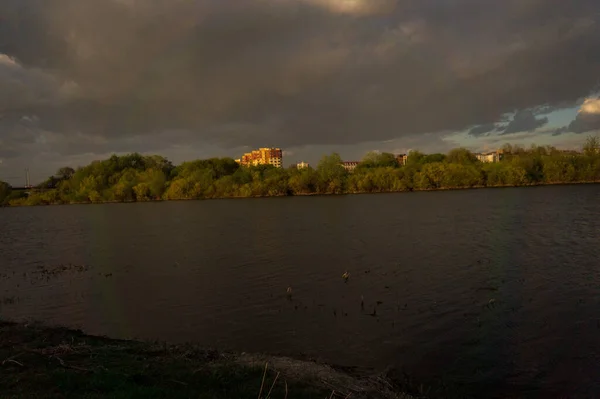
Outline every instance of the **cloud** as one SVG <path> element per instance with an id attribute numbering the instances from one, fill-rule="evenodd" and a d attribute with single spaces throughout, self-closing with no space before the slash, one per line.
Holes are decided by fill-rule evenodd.
<path id="1" fill-rule="evenodd" d="M 470 129 L 468 133 L 470 135 L 475 137 L 485 135 L 495 130 L 497 127 L 495 123 L 489 123 L 491 124 L 479 125 L 475 126 Z"/>
<path id="2" fill-rule="evenodd" d="M 0 138 L 12 154 L 31 154 L 38 151 L 55 154 L 81 154 L 130 149 L 163 151 L 174 146 L 236 148 L 269 144 L 283 147 L 353 145 L 471 128 L 474 134 L 500 120 L 506 113 L 537 108 L 556 109 L 588 95 L 598 82 L 600 33 L 598 1 L 531 0 L 428 2 L 413 0 L 257 0 L 253 1 L 171 0 L 59 0 L 52 2 L 33 0 L 3 0 L 0 4 L 0 115 Z M 504 133 L 539 127 L 546 120 L 523 112 L 511 122 Z M 36 124 L 24 126 L 22 116 L 36 116 Z"/>
<path id="3" fill-rule="evenodd" d="M 7 158 L 11 158 L 17 155 L 13 150 L 9 149 L 0 148 L 0 157 Z"/>
<path id="4" fill-rule="evenodd" d="M 567 133 L 569 130 L 567 126 L 563 126 L 565 127 L 562 127 L 555 129 L 552 133 L 553 136 L 557 136 L 563 134 L 563 133 Z"/>
<path id="5" fill-rule="evenodd" d="M 60 82 L 53 76 L 49 73 L 37 68 L 27 68 L 22 65 L 13 57 L 6 54 L 0 53 L 0 112 L 2 115 L 13 110 L 27 109 L 47 105 L 64 100 L 69 96 L 75 94 L 76 90 L 75 85 L 71 82 Z"/>
<path id="6" fill-rule="evenodd" d="M 548 123 L 548 117 L 537 118 L 531 110 L 521 110 L 516 113 L 513 118 L 508 124 L 503 131 L 503 134 L 508 134 L 522 132 L 530 132 Z"/>
<path id="7" fill-rule="evenodd" d="M 568 131 L 576 133 L 583 133 L 595 131 L 600 130 L 600 115 L 596 114 L 581 114 L 576 117 L 576 119 L 570 123 L 568 127 Z"/>
<path id="8" fill-rule="evenodd" d="M 393 10 L 396 1 L 392 0 L 304 0 L 306 3 L 323 7 L 331 12 L 344 14 L 359 15 L 364 15 L 381 14 Z M 282 1 L 290 1 L 288 0 L 279 0 Z"/>
<path id="9" fill-rule="evenodd" d="M 600 130 L 600 98 L 586 98 L 580 108 L 576 117 L 569 125 L 559 128 L 554 131 L 553 135 L 559 135 L 563 133 L 570 132 L 579 134 L 593 131 Z"/>
<path id="10" fill-rule="evenodd" d="M 581 106 L 579 112 L 581 114 L 587 114 L 600 115 L 600 98 L 587 98 Z"/>

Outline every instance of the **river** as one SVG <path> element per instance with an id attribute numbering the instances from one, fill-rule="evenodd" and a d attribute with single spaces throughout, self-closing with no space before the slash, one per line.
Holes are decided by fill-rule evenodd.
<path id="1" fill-rule="evenodd" d="M 172 342 L 192 342 L 210 348 L 308 357 L 339 365 L 402 370 L 437 393 L 450 397 L 599 397 L 600 393 L 600 185 L 559 186 L 387 194 L 8 208 L 0 209 L 0 315 L 11 320 L 37 320 L 117 338 L 157 339 Z M 64 270 L 55 274 L 46 272 L 62 266 Z M 350 276 L 346 283 L 341 275 L 347 270 Z M 286 294 L 286 288 L 292 287 L 291 299 Z"/>

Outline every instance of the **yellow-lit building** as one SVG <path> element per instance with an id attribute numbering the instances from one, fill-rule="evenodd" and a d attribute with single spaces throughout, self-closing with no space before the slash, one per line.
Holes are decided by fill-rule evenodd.
<path id="1" fill-rule="evenodd" d="M 399 165 L 406 165 L 408 158 L 408 154 L 397 154 L 395 158 Z"/>
<path id="2" fill-rule="evenodd" d="M 246 166 L 271 165 L 278 168 L 282 168 L 282 150 L 279 148 L 259 148 L 259 149 L 245 154 L 239 159 L 235 160 L 241 165 Z"/>
<path id="3" fill-rule="evenodd" d="M 503 159 L 503 152 L 501 151 L 492 151 L 494 152 L 482 153 L 476 153 L 475 156 L 480 162 L 487 163 L 493 163 L 498 162 Z"/>
<path id="4" fill-rule="evenodd" d="M 351 172 L 353 172 L 355 168 L 359 165 L 360 162 L 356 161 L 344 161 L 343 160 L 342 165 L 346 171 Z"/>
<path id="5" fill-rule="evenodd" d="M 296 165 L 298 170 L 299 169 L 309 168 L 311 166 L 308 163 L 304 162 L 300 162 Z"/>

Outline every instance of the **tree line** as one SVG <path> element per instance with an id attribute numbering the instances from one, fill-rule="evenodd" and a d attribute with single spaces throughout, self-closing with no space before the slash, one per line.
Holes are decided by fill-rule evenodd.
<path id="1" fill-rule="evenodd" d="M 87 166 L 76 169 L 65 167 L 27 193 L 13 189 L 6 182 L 0 182 L 0 205 L 31 205 L 192 199 L 358 193 L 392 192 L 443 189 L 585 182 L 600 182 L 600 140 L 596 137 L 589 137 L 580 154 L 560 151 L 550 146 L 533 146 L 526 148 L 507 144 L 502 149 L 504 156 L 500 162 L 481 163 L 472 152 L 463 148 L 454 149 L 447 154 L 425 154 L 419 151 L 411 151 L 405 165 L 400 165 L 393 154 L 372 152 L 367 154 L 353 172 L 347 172 L 342 165 L 342 160 L 337 152 L 323 156 L 316 168 L 298 169 L 294 166 L 284 169 L 266 165 L 243 167 L 230 158 L 215 158 L 185 162 L 176 167 L 163 156 L 143 156 L 136 153 L 93 162 Z"/>

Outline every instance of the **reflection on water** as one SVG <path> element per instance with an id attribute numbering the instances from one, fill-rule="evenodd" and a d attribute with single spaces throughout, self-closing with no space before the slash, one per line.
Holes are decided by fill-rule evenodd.
<path id="1" fill-rule="evenodd" d="M 600 395 L 600 316 L 598 312 L 600 295 L 600 185 L 351 196 L 21 208 L 0 209 L 0 310 L 3 318 L 41 320 L 51 323 L 83 328 L 86 332 L 117 337 L 188 341 L 215 348 L 308 356 L 336 364 L 405 370 L 419 381 L 465 396 L 490 397 L 587 397 Z M 348 270 L 347 282 L 341 275 Z"/>

